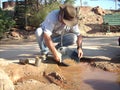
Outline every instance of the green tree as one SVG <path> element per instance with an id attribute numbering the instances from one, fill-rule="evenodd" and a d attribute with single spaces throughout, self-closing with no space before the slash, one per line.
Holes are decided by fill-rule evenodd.
<path id="1" fill-rule="evenodd" d="M 20 24 L 25 23 L 25 26 L 23 27 L 30 26 L 28 25 L 38 27 L 40 23 L 44 20 L 46 16 L 51 10 L 59 8 L 59 7 L 61 0 L 22 0 L 26 2 L 25 7 L 25 8 L 26 9 L 22 8 L 16 12 L 18 12 L 18 13 L 22 11 L 20 10 L 25 10 L 24 14 L 23 17 L 25 18 L 24 22 L 22 21 L 18 21 L 20 22 L 22 23 Z M 20 7 L 18 5 L 15 7 Z M 24 6 L 23 4 L 22 6 Z"/>
<path id="2" fill-rule="evenodd" d="M 0 9 L 0 37 L 2 37 L 6 31 L 9 31 L 15 24 L 15 22 L 12 18 L 12 16 L 10 16 L 8 11 L 4 11 Z"/>
<path id="3" fill-rule="evenodd" d="M 45 19 L 46 16 L 51 11 L 55 9 L 58 9 L 60 4 L 57 0 L 55 2 L 52 3 L 52 2 L 50 2 L 49 3 L 48 2 L 43 4 L 39 4 L 39 8 L 37 12 L 34 12 L 34 13 L 30 13 L 30 16 L 28 17 L 28 24 L 32 26 L 38 27 L 40 23 Z M 30 8 L 28 8 L 30 10 L 29 12 L 33 12 L 30 10 Z M 49 1 L 49 0 L 48 0 Z M 50 1 L 51 1 L 51 0 Z M 35 11 L 35 10 L 34 11 Z"/>
<path id="4" fill-rule="evenodd" d="M 74 4 L 76 0 L 65 0 L 64 3 L 67 4 Z"/>

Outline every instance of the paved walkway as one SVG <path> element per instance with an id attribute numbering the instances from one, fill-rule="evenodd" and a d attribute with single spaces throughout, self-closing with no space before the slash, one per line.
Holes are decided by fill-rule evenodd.
<path id="1" fill-rule="evenodd" d="M 84 56 L 93 57 L 100 57 L 113 58 L 117 56 L 120 56 L 120 46 L 118 46 L 118 37 L 104 37 L 102 38 L 84 38 L 83 42 L 83 46 Z"/>
<path id="2" fill-rule="evenodd" d="M 83 38 L 83 48 L 84 56 L 87 57 L 101 57 L 112 58 L 118 56 L 120 56 L 120 46 L 118 46 L 118 37 L 106 37 L 98 38 L 94 38 L 90 37 L 92 38 Z M 12 44 L 1 44 L 0 47 L 0 59 L 2 59 L 9 60 L 14 62 L 15 60 L 19 60 L 19 58 L 31 58 L 35 56 L 35 55 L 39 55 L 39 48 L 37 42 L 22 42 L 24 43 Z"/>

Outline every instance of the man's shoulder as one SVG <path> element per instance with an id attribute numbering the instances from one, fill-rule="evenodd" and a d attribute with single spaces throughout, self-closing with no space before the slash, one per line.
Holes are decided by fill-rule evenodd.
<path id="1" fill-rule="evenodd" d="M 59 10 L 55 10 L 51 11 L 47 16 L 47 19 L 54 20 L 52 21 L 57 21 L 59 12 Z"/>
<path id="2" fill-rule="evenodd" d="M 57 13 L 61 10 L 57 9 L 55 10 L 50 11 L 53 13 Z"/>
<path id="3" fill-rule="evenodd" d="M 59 14 L 59 10 L 54 10 L 49 13 L 49 14 L 55 16 L 53 15 L 58 15 Z"/>
<path id="4" fill-rule="evenodd" d="M 72 27 L 73 28 L 79 28 L 79 25 L 77 24 Z"/>

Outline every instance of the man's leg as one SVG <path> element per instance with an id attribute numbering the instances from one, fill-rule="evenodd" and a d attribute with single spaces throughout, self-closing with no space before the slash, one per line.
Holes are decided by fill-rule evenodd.
<path id="1" fill-rule="evenodd" d="M 72 33 L 68 33 L 68 34 L 63 35 L 62 43 L 61 40 L 61 36 L 56 37 L 54 38 L 53 39 L 54 42 L 59 42 L 59 44 L 55 47 L 57 48 L 61 47 L 61 42 L 63 46 L 67 46 L 75 44 L 77 40 L 77 36 L 76 35 Z"/>
<path id="2" fill-rule="evenodd" d="M 42 54 L 47 54 L 49 51 L 48 47 L 46 46 L 43 38 L 43 31 L 41 27 L 37 28 L 37 29 L 35 33 L 37 39 L 38 45 L 39 43 L 39 47 L 40 49 Z"/>

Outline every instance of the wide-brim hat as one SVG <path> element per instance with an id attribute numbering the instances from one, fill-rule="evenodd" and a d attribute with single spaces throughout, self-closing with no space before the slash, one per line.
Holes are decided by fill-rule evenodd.
<path id="1" fill-rule="evenodd" d="M 77 14 L 77 10 L 74 6 L 70 5 L 61 5 L 60 8 L 60 12 L 62 12 L 62 20 L 65 24 L 69 26 L 73 26 L 77 24 L 78 23 Z"/>

